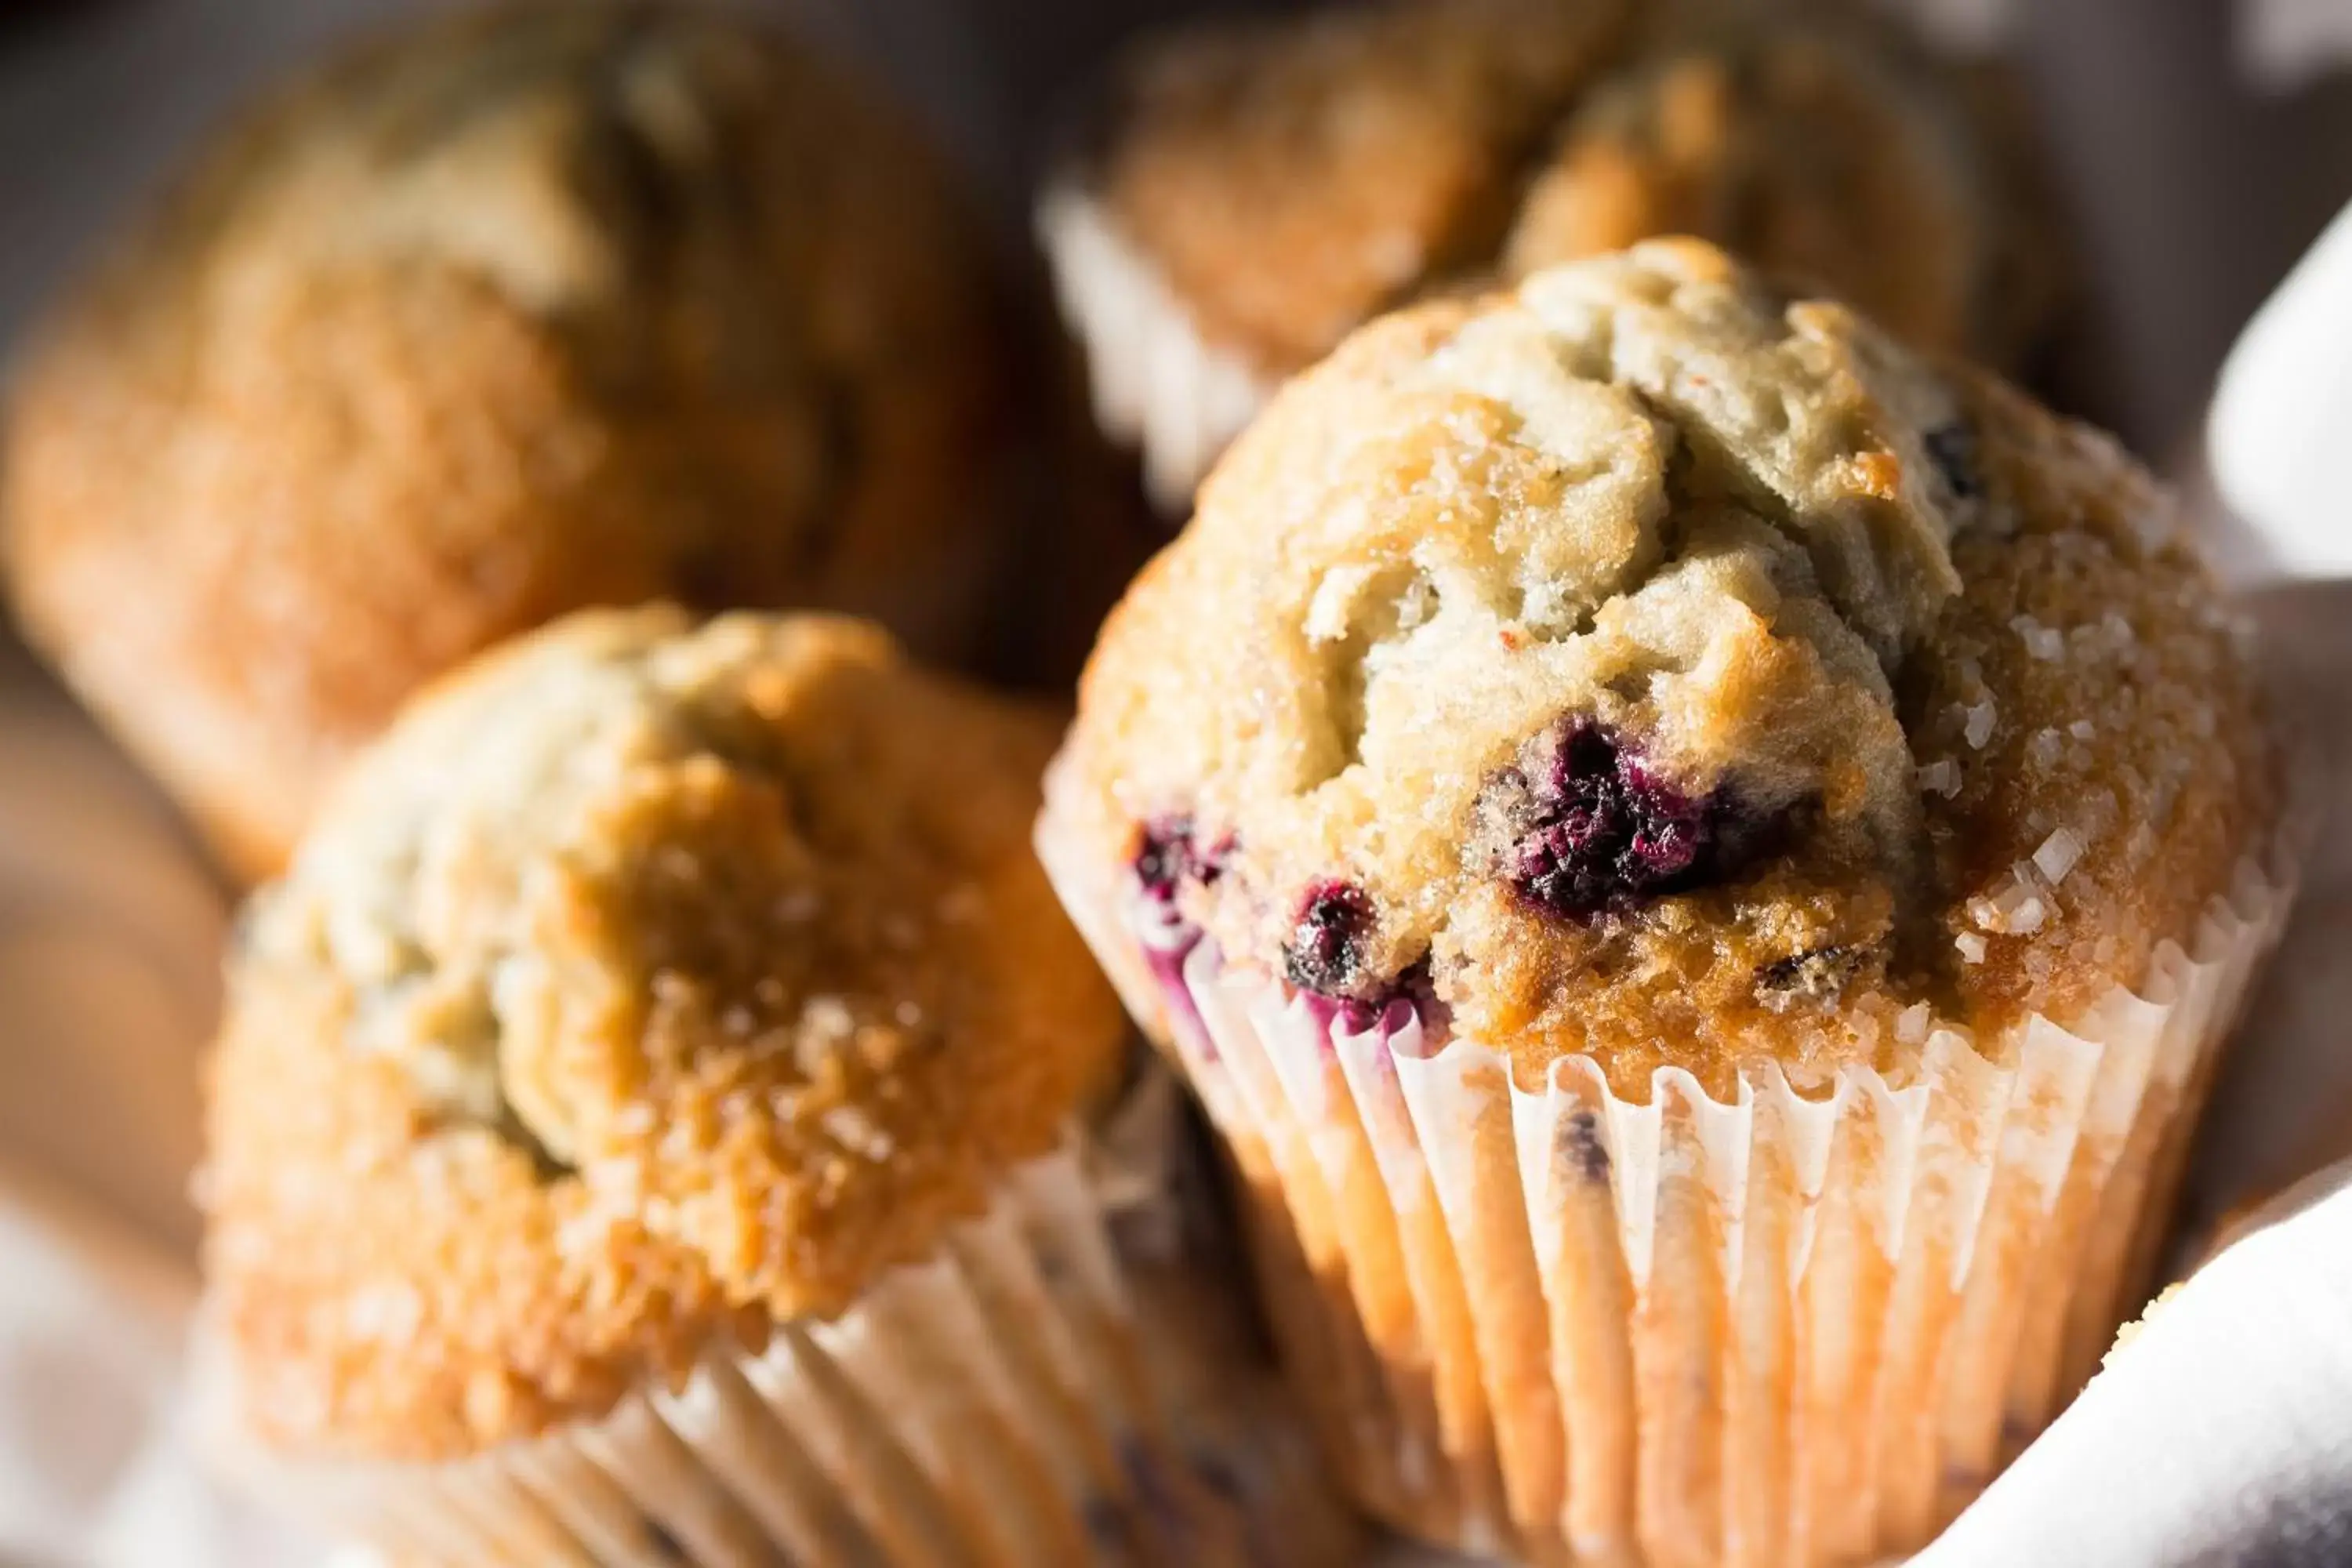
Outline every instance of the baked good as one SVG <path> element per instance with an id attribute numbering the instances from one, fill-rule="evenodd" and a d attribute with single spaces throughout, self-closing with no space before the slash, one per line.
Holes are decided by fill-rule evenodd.
<path id="1" fill-rule="evenodd" d="M 1049 788 L 1038 843 L 1056 886 L 1136 1014 L 1195 1084 L 1253 1194 L 1270 1302 L 1359 1500 L 1412 1534 L 1553 1561 L 1849 1563 L 1909 1549 L 1959 1508 L 2088 1370 L 2125 1308 L 2208 1070 L 2284 906 L 2282 768 L 2257 696 L 2245 630 L 2169 524 L 2168 499 L 2114 445 L 1986 375 L 1918 355 L 1839 304 L 1789 296 L 1699 241 L 1660 241 L 1381 319 L 1284 391 L 1204 484 L 1197 514 L 1107 624 Z"/>
<path id="2" fill-rule="evenodd" d="M 1832 0 L 1765 8 L 1704 0 L 1637 7 L 1614 0 L 1388 0 L 1294 20 L 1200 29 L 1143 49 L 1109 83 L 1040 205 L 1039 223 L 1069 321 L 1088 352 L 1099 423 L 1141 450 L 1149 484 L 1165 510 L 1181 517 L 1212 460 L 1286 376 L 1314 363 L 1370 316 L 1422 294 L 1617 248 L 1654 234 L 1695 233 L 1853 300 L 1926 344 L 2014 364 L 2048 322 L 2051 237 L 2013 120 L 1972 72 L 1935 58 L 1888 21 Z"/>
<path id="3" fill-rule="evenodd" d="M 498 640 L 573 607 L 669 598 L 704 606 L 817 605 L 878 616 L 932 657 L 971 652 L 1006 524 L 998 493 L 1008 374 L 985 235 L 911 128 L 793 42 L 735 10 L 636 0 L 540 1 L 415 19 L 306 73 L 227 126 L 53 314 L 17 368 L 0 468 L 0 552 L 26 633 L 187 806 L 239 876 L 274 869 L 336 766 L 417 685 Z"/>
<path id="4" fill-rule="evenodd" d="M 1989 86 L 1931 57 L 1887 21 L 1810 15 L 1801 7 L 1774 20 L 1681 22 L 1679 37 L 1662 42 L 1587 94 L 1526 186 L 1502 261 L 1510 278 L 1667 234 L 1706 237 L 1770 274 L 1827 290 L 1910 343 L 2014 369 L 2033 345 L 2053 303 L 2053 238 L 2013 146 L 2016 132 Z"/>
<path id="5" fill-rule="evenodd" d="M 280 1505 L 424 1562 L 900 1563 L 1239 1562 L 1265 1500 L 1208 1468 L 1163 1394 L 1248 1378 L 1245 1363 L 1171 1366 L 1111 1225 L 1157 1191 L 1121 1195 L 1094 1122 L 1118 1108 L 1125 1026 L 1027 847 L 1051 720 L 908 665 L 878 629 L 842 618 L 731 616 L 694 630 L 674 611 L 585 612 L 509 644 L 426 692 L 348 771 L 284 879 L 257 895 L 242 924 L 209 1090 L 204 1339 L 215 1362 L 222 1442 Z M 1297 1478 L 1279 1505 L 1308 1522 L 1337 1514 Z"/>

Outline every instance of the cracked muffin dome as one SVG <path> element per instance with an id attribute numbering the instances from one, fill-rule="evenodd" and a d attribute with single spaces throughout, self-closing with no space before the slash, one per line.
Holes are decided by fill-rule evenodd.
<path id="1" fill-rule="evenodd" d="M 312 1454 L 442 1458 L 604 1410 L 641 1377 L 677 1377 L 718 1337 L 757 1347 L 771 1322 L 841 1312 L 882 1270 L 927 1254 L 1017 1163 L 1049 1152 L 1116 1074 L 1123 1029 L 1116 1004 L 1060 912 L 1027 845 L 1050 720 L 908 666 L 879 631 L 845 619 L 730 616 L 692 631 L 675 611 L 585 612 L 499 651 L 426 694 L 350 770 L 284 879 L 256 897 L 230 965 L 230 1003 L 210 1079 L 208 1314 L 230 1351 L 240 1416 L 268 1443 Z"/>
<path id="2" fill-rule="evenodd" d="M 1181 34 L 1138 56 L 1117 79 L 1039 213 L 1067 314 L 1087 347 L 1100 419 L 1114 435 L 1139 441 L 1159 499 L 1180 509 L 1218 451 L 1280 384 L 1372 315 L 1433 289 L 1529 270 L 1661 235 L 1696 234 L 1862 306 L 1888 327 L 1924 344 L 2011 364 L 2034 342 L 2051 305 L 2049 226 L 2011 105 L 1880 18 L 1839 3 L 1764 8 L 1704 0 L 1634 8 L 1613 0 L 1390 0 L 1299 20 Z"/>
<path id="3" fill-rule="evenodd" d="M 59 310 L 16 371 L 0 491 L 0 552 L 27 633 L 189 806 L 237 872 L 274 869 L 334 767 L 420 682 L 503 637 L 577 606 L 675 599 L 704 606 L 814 605 L 878 616 L 929 655 L 968 652 L 998 542 L 994 470 L 1006 377 L 984 238 L 911 130 L 793 43 L 737 13 L 636 0 L 545 1 L 434 16 L 363 45 L 282 89 L 226 131 Z"/>
<path id="4" fill-rule="evenodd" d="M 1102 634 L 1049 795 L 1045 836 L 1210 934 L 1224 956 L 1349 1009 L 1403 1001 L 1512 1053 L 1525 1075 L 1568 1053 L 1591 1053 L 1621 1092 L 1644 1099 L 1654 1068 L 1682 1065 L 1721 1095 L 1746 1062 L 1775 1059 L 1802 1084 L 1844 1062 L 1895 1068 L 1933 1019 L 1992 1040 L 2030 1010 L 2058 1019 L 2145 971 L 2155 944 L 2187 931 L 2245 857 L 2268 849 L 2280 787 L 2242 627 L 2170 526 L 2168 500 L 2114 445 L 1983 375 L 1920 357 L 1838 304 L 1786 297 L 1705 244 L 1665 240 L 1537 274 L 1506 295 L 1427 304 L 1380 321 L 1287 388 L 1204 484 L 1196 520 L 1140 578 Z"/>

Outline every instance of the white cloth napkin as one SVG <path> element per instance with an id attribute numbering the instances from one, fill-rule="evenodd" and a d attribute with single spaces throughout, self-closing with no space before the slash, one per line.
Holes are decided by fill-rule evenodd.
<path id="1" fill-rule="evenodd" d="M 2347 431 L 2352 431 L 2352 209 L 2346 210 L 2327 229 L 2241 334 L 2224 366 L 2207 428 L 2215 479 L 2239 515 L 2254 521 L 2275 570 L 2315 578 L 2352 576 L 2352 519 L 2346 508 Z"/>
<path id="2" fill-rule="evenodd" d="M 2339 1568 L 2352 1562 L 2352 1187 L 2343 1173 L 2329 1173 L 2305 1194 L 2308 1207 L 2236 1243 L 2156 1308 L 2062 1418 L 1932 1547 L 1915 1560 L 1915 1568 Z"/>

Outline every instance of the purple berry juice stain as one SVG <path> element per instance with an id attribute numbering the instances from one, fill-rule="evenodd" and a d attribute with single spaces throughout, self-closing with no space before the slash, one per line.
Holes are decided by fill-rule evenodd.
<path id="1" fill-rule="evenodd" d="M 1349 1000 L 1364 981 L 1362 945 L 1376 923 L 1370 900 L 1359 887 L 1328 878 L 1309 887 L 1300 900 L 1283 953 L 1285 974 L 1295 986 L 1335 1001 Z"/>
<path id="2" fill-rule="evenodd" d="M 1207 887 L 1216 881 L 1234 846 L 1230 835 L 1204 847 L 1197 839 L 1194 820 L 1190 816 L 1171 814 L 1155 817 L 1142 825 L 1131 867 L 1146 895 L 1164 905 L 1171 905 L 1186 882 Z"/>
<path id="3" fill-rule="evenodd" d="M 1643 900 L 1692 885 L 1708 873 L 1725 812 L 1720 795 L 1696 797 L 1666 780 L 1614 731 L 1590 719 L 1570 721 L 1544 772 L 1533 781 L 1516 777 L 1526 792 L 1526 820 L 1506 854 L 1505 875 L 1520 895 L 1561 916 L 1582 917 L 1632 907 Z"/>

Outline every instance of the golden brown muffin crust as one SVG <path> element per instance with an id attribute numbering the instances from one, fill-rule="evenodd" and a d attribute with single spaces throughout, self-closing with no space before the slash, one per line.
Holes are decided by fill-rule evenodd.
<path id="1" fill-rule="evenodd" d="M 231 969 L 231 1003 L 211 1076 L 209 1308 L 240 1365 L 240 1409 L 267 1440 L 307 1452 L 443 1457 L 601 1410 L 639 1377 L 677 1373 L 715 1333 L 756 1338 L 773 1319 L 841 1311 L 881 1269 L 923 1256 L 951 1220 L 978 1212 L 1009 1166 L 1047 1151 L 1116 1067 L 1118 1007 L 1055 905 L 1026 845 L 1051 721 L 907 666 L 881 633 L 846 620 L 729 616 L 693 632 L 672 612 L 579 615 L 496 655 L 428 694 L 351 771 L 284 880 L 257 896 Z"/>
<path id="2" fill-rule="evenodd" d="M 16 374 L 0 497 L 0 539 L 14 595 L 32 637 L 193 806 L 241 872 L 273 868 L 341 756 L 383 723 L 403 694 L 470 653 L 572 606 L 674 597 L 706 605 L 817 604 L 881 615 L 931 651 L 956 651 L 973 627 L 997 498 L 990 493 L 1005 386 L 983 240 L 910 131 L 792 45 L 737 16 L 638 0 L 541 3 L 433 17 L 362 47 L 278 93 L 226 132 L 61 310 Z"/>
<path id="3" fill-rule="evenodd" d="M 1531 1073 L 1567 1052 L 1595 1052 L 1622 1092 L 1643 1096 L 1654 1067 L 1680 1064 L 1722 1093 L 1745 1062 L 1777 1059 L 1804 1081 L 1832 1062 L 1863 1059 L 1896 1072 L 1930 1018 L 1971 1028 L 1990 1049 L 2028 1009 L 2064 1018 L 2111 985 L 2138 982 L 2158 941 L 2183 938 L 2244 857 L 2267 850 L 2279 784 L 2243 635 L 2189 551 L 2170 537 L 2167 498 L 2106 439 L 2055 418 L 1996 382 L 1916 357 L 1838 305 L 1785 298 L 1705 245 L 1665 241 L 1540 274 L 1507 296 L 1426 306 L 1381 321 L 1290 386 L 1210 478 L 1195 521 L 1141 579 L 1104 631 L 1054 790 L 1048 830 L 1142 878 L 1240 963 L 1347 1003 L 1433 994 L 1461 1034 L 1509 1046 Z"/>
<path id="4" fill-rule="evenodd" d="M 1305 367 L 1374 312 L 1469 276 L 1516 275 L 1660 235 L 1696 234 L 1850 300 L 1927 347 L 2010 358 L 2042 327 L 2053 290 L 2016 231 L 2051 247 L 2038 186 L 2018 178 L 2016 109 L 1866 8 L 1829 0 L 1759 7 L 1706 0 L 1631 6 L 1615 0 L 1385 0 L 1283 22 L 1175 36 L 1139 58 L 1110 91 L 1113 105 L 1081 181 L 1210 342 L 1277 376 Z"/>
<path id="5" fill-rule="evenodd" d="M 1880 29 L 1787 26 L 1714 37 L 1612 79 L 1570 121 L 1549 162 L 1528 186 L 1504 257 L 1508 276 L 1623 247 L 1651 236 L 1684 234 L 1708 237 L 1769 272 L 1825 289 L 1913 343 L 1957 353 L 1975 346 L 2000 236 L 1999 191 L 1990 187 L 1980 146 L 1950 87 Z"/>
<path id="6" fill-rule="evenodd" d="M 1353 10 L 1182 36 L 1138 58 L 1116 91 L 1097 181 L 1118 218 L 1198 314 L 1202 331 L 1280 372 L 1311 362 L 1357 323 L 1449 269 L 1490 257 L 1508 219 L 1514 167 L 1532 150 L 1552 114 L 1605 55 L 1624 15 L 1621 0 L 1388 0 Z"/>

